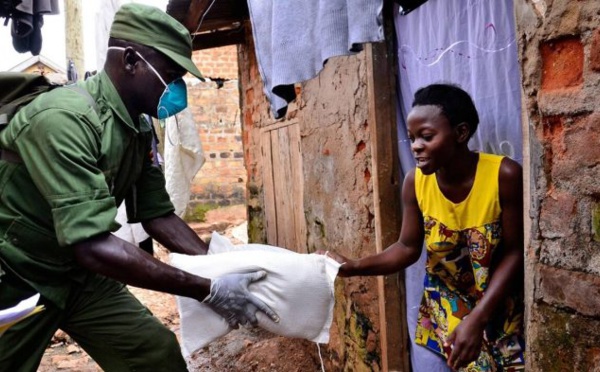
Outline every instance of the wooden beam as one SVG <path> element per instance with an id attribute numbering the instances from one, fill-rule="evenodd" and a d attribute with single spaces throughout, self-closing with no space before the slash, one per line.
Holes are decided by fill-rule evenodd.
<path id="1" fill-rule="evenodd" d="M 186 17 L 183 22 L 184 26 L 189 30 L 191 34 L 194 34 L 202 17 L 206 10 L 209 6 L 212 0 L 197 0 L 195 1 L 191 1 L 189 9 Z"/>
<path id="2" fill-rule="evenodd" d="M 203 34 L 196 34 L 193 38 L 193 44 L 192 46 L 193 50 L 200 50 L 224 46 L 244 43 L 245 39 L 244 30 L 244 26 L 237 27 L 239 28 L 220 31 L 201 33 Z"/>
<path id="3" fill-rule="evenodd" d="M 264 220 L 267 240 L 266 243 L 272 245 L 277 245 L 277 212 L 275 204 L 275 192 L 273 168 L 273 161 L 271 137 L 271 131 L 261 131 L 260 136 L 260 142 L 262 161 L 262 173 L 264 196 Z M 250 101 L 250 103 L 246 102 L 246 104 L 252 104 Z"/>
<path id="4" fill-rule="evenodd" d="M 66 55 L 67 59 L 66 63 L 67 67 L 71 59 L 75 66 L 79 80 L 83 80 L 85 72 L 84 53 L 84 47 L 82 19 L 82 0 L 66 0 L 64 4 L 65 10 L 65 37 L 66 41 L 65 45 L 66 49 Z"/>
<path id="5" fill-rule="evenodd" d="M 175 18 L 182 22 L 192 35 L 198 33 L 226 28 L 236 24 L 240 24 L 249 17 L 248 7 L 245 1 L 239 0 L 220 0 L 211 4 L 211 0 L 197 0 L 189 2 L 186 9 L 181 6 L 176 8 L 174 4 L 169 8 Z"/>

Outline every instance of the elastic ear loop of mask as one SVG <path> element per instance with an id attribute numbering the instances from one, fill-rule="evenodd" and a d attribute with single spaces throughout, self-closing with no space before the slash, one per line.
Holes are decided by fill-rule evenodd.
<path id="1" fill-rule="evenodd" d="M 161 98 L 166 93 L 164 92 L 169 91 L 169 87 L 154 67 L 138 52 L 136 50 L 135 52 L 146 64 L 154 73 L 165 87 L 165 91 L 161 94 Z M 157 109 L 157 116 L 161 109 L 167 112 L 167 117 L 169 113 L 163 106 L 159 106 Z M 116 46 L 112 47 L 109 47 L 109 49 L 112 49 L 125 50 L 125 48 Z"/>
<path id="2" fill-rule="evenodd" d="M 169 87 L 157 71 L 141 54 L 136 51 L 136 53 L 147 65 L 155 74 L 163 84 L 165 86 L 165 90 L 161 95 L 159 102 L 160 103 L 164 94 L 169 91 Z M 166 115 L 168 118 L 169 114 L 169 113 L 167 109 L 163 106 L 158 106 L 157 109 L 157 116 L 161 110 L 161 109 L 165 111 L 166 111 Z"/>
<path id="3" fill-rule="evenodd" d="M 159 79 L 164 86 L 168 88 L 168 86 L 166 83 L 154 67 L 137 51 L 134 52 L 147 64 L 147 65 L 155 74 Z M 126 49 L 126 48 L 116 46 L 112 46 L 107 49 L 127 50 Z"/>
<path id="4" fill-rule="evenodd" d="M 156 70 L 139 52 L 135 51 L 138 56 L 142 59 L 155 74 L 163 84 L 168 90 L 168 86 L 157 71 Z M 167 139 L 172 146 L 175 146 L 175 144 L 172 140 L 169 133 L 168 129 L 167 128 L 166 133 Z M 174 115 L 176 124 L 177 131 L 179 134 L 179 124 L 178 120 L 177 115 Z M 125 50 L 125 48 L 116 46 L 108 47 L 109 51 L 110 49 Z M 158 114 L 158 110 L 160 110 L 160 106 L 157 110 L 157 114 Z"/>

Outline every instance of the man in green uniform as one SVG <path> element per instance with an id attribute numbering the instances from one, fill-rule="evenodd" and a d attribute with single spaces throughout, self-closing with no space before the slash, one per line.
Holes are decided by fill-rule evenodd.
<path id="1" fill-rule="evenodd" d="M 19 111 L 0 135 L 0 300 L 0 309 L 7 308 L 39 291 L 45 310 L 18 323 L 0 337 L 0 371 L 35 371 L 51 338 L 57 329 L 63 329 L 106 371 L 179 371 L 187 369 L 175 336 L 129 293 L 126 284 L 203 300 L 232 325 L 256 323 L 256 312 L 260 310 L 276 322 L 278 317 L 266 305 L 248 292 L 248 284 L 265 276 L 264 272 L 228 275 L 211 280 L 191 275 L 163 263 L 110 233 L 119 227 L 115 220 L 118 205 L 125 200 L 129 222 L 141 222 L 150 236 L 172 251 L 192 255 L 207 253 L 207 245 L 177 216 L 165 190 L 164 176 L 150 161 L 151 127 L 141 118 L 144 113 L 160 118 L 171 116 L 186 106 L 185 84 L 181 78 L 186 72 L 203 78 L 191 60 L 191 39 L 187 29 L 158 8 L 129 3 L 118 10 L 111 28 L 108 54 L 104 70 L 80 85 L 82 89 L 60 88 L 44 94 Z"/>

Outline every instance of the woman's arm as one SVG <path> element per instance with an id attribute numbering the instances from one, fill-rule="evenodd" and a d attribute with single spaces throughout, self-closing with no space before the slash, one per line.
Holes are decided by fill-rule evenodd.
<path id="1" fill-rule="evenodd" d="M 492 269 L 492 277 L 483 297 L 467 318 L 461 322 L 449 337 L 448 344 L 453 346 L 453 350 L 448 361 L 448 365 L 453 368 L 464 366 L 476 358 L 480 353 L 483 330 L 493 316 L 498 307 L 509 294 L 517 288 L 523 286 L 524 254 L 523 210 L 523 182 L 521 165 L 508 158 L 504 158 L 500 167 L 499 182 L 499 190 L 502 213 L 501 217 L 503 246 L 502 251 L 496 252 L 501 255 L 496 258 L 496 264 Z"/>

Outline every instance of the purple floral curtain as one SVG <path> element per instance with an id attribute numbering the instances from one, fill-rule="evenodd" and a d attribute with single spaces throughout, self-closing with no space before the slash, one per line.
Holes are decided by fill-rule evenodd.
<path id="1" fill-rule="evenodd" d="M 448 82 L 457 84 L 471 94 L 479 113 L 480 121 L 478 130 L 470 142 L 470 147 L 475 150 L 507 155 L 521 163 L 522 155 L 520 80 L 512 0 L 430 0 L 404 17 L 395 9 L 395 24 L 397 40 L 399 92 L 398 99 L 398 126 L 400 161 L 403 173 L 415 166 L 406 132 L 405 119 L 410 109 L 414 92 L 419 88 L 432 83 Z M 419 262 L 406 270 L 407 304 L 409 333 L 413 341 L 423 285 L 425 255 L 424 251 Z M 411 343 L 411 360 L 414 372 L 448 371 L 443 360 L 424 348 Z"/>

